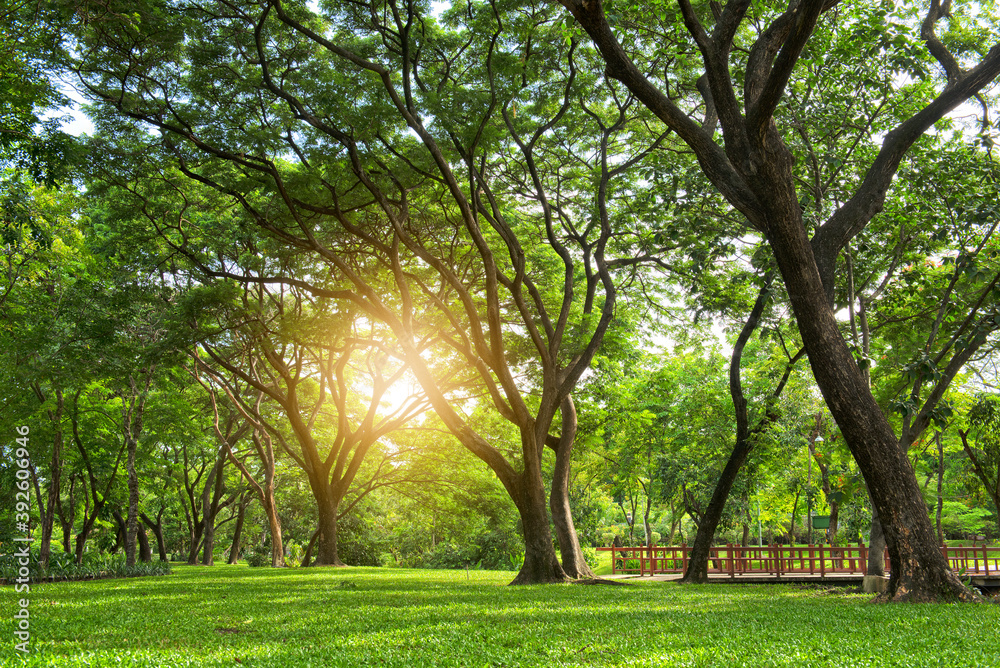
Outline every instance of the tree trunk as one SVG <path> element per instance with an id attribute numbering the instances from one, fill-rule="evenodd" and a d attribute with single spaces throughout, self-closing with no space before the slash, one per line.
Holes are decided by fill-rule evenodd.
<path id="1" fill-rule="evenodd" d="M 82 565 L 85 544 L 95 522 L 97 516 L 103 503 L 99 505 L 95 503 L 95 507 L 91 510 L 90 505 L 90 496 L 84 491 L 85 505 L 81 529 L 77 534 L 75 544 L 75 560 L 78 565 Z M 86 486 L 86 480 L 82 483 Z"/>
<path id="2" fill-rule="evenodd" d="M 643 520 L 646 546 L 653 546 L 652 527 L 649 521 L 649 517 L 652 503 L 652 497 L 647 492 L 647 498 L 643 516 Z"/>
<path id="3" fill-rule="evenodd" d="M 940 430 L 936 435 L 938 455 L 937 496 L 936 513 L 936 528 L 939 544 L 944 545 L 944 540 L 941 522 L 943 506 L 943 475 L 944 469 L 943 440 Z M 1000 512 L 1000 506 L 996 509 Z"/>
<path id="4" fill-rule="evenodd" d="M 736 420 L 736 444 L 717 482 L 710 502 L 698 524 L 696 536 L 686 571 L 681 581 L 691 583 L 706 583 L 708 579 L 707 571 L 710 549 L 728 498 L 739 472 L 752 449 L 751 438 L 763 431 L 777 418 L 777 413 L 768 410 L 751 432 L 747 410 L 747 401 L 742 389 L 741 376 L 741 362 L 743 351 L 759 322 L 765 308 L 772 280 L 771 275 L 766 275 L 761 290 L 734 346 L 729 369 L 729 388 L 734 406 L 734 416 Z M 791 372 L 790 363 L 771 396 L 775 399 L 780 396 Z"/>
<path id="5" fill-rule="evenodd" d="M 147 394 L 152 380 L 152 368 L 147 367 L 143 370 L 144 378 L 144 386 L 140 389 L 134 376 L 130 375 L 128 379 L 129 390 L 122 398 L 122 419 L 123 435 L 127 448 L 126 469 L 127 473 L 128 501 L 125 542 L 126 562 L 128 566 L 134 566 L 136 559 L 136 547 L 137 533 L 142 530 L 138 516 L 139 492 L 139 483 L 136 468 L 136 456 L 139 439 L 143 429 L 143 416 Z M 148 540 L 144 534 L 140 541 L 145 541 L 148 553 Z"/>
<path id="6" fill-rule="evenodd" d="M 71 474 L 70 479 L 68 505 L 68 510 L 64 511 L 61 499 L 56 505 L 63 536 L 62 544 L 65 554 L 72 554 L 72 532 L 75 519 L 75 488 L 76 476 Z"/>
<path id="7" fill-rule="evenodd" d="M 116 508 L 111 511 L 116 523 L 116 542 L 111 552 L 116 554 L 118 550 L 124 548 L 127 538 L 127 528 L 126 523 L 119 510 Z"/>
<path id="8" fill-rule="evenodd" d="M 126 436 L 128 438 L 126 467 L 127 471 L 128 500 L 127 517 L 125 528 L 125 543 L 126 565 L 130 567 L 134 566 L 136 562 L 136 548 L 137 534 L 139 530 L 138 521 L 138 503 L 139 497 L 138 478 L 135 466 L 137 445 L 136 439 Z"/>
<path id="9" fill-rule="evenodd" d="M 272 567 L 278 568 L 286 566 L 285 562 L 282 531 L 281 525 L 273 499 L 273 492 L 270 498 L 270 503 L 265 506 L 265 511 L 267 516 L 271 538 L 271 549 Z M 334 526 L 334 535 L 336 538 L 336 526 Z M 334 549 L 336 555 L 336 542 L 334 542 Z"/>
<path id="10" fill-rule="evenodd" d="M 56 406 L 54 411 L 49 411 L 49 417 L 54 429 L 53 444 L 53 451 L 49 469 L 49 486 L 46 504 L 42 512 L 41 541 L 39 551 L 39 564 L 43 570 L 47 570 L 49 565 L 51 550 L 51 541 L 56 511 L 60 504 L 60 481 L 62 466 L 62 417 L 64 402 L 61 390 L 55 390 L 56 400 Z"/>
<path id="11" fill-rule="evenodd" d="M 136 535 L 139 545 L 139 560 L 145 563 L 150 563 L 152 560 L 152 554 L 150 544 L 144 528 L 140 526 L 136 530 Z"/>
<path id="12" fill-rule="evenodd" d="M 871 393 L 841 334 L 818 271 L 791 180 L 773 176 L 759 184 L 771 186 L 765 191 L 774 191 L 777 184 L 788 183 L 789 188 L 772 193 L 775 210 L 768 212 L 768 239 L 785 283 L 816 381 L 862 472 L 881 520 L 892 565 L 888 596 L 895 600 L 975 599 L 951 570 L 937 546 L 923 497 L 909 462 L 892 429 Z M 772 125 L 768 142 L 773 147 L 780 142 Z M 768 166 L 781 174 L 788 170 L 779 164 Z M 790 165 L 791 156 L 782 144 L 780 151 Z"/>
<path id="13" fill-rule="evenodd" d="M 223 475 L 227 458 L 225 445 L 217 451 L 215 462 L 206 480 L 202 498 L 203 542 L 202 564 L 208 566 L 214 565 L 214 543 L 216 532 L 216 519 L 221 509 L 220 502 L 225 492 Z"/>
<path id="14" fill-rule="evenodd" d="M 689 583 L 708 583 L 708 562 L 711 546 L 727 500 L 740 469 L 746 460 L 751 448 L 746 440 L 739 440 L 734 448 L 716 484 L 712 498 L 701 519 L 692 548 L 687 569 L 681 581 Z"/>
<path id="15" fill-rule="evenodd" d="M 233 565 L 238 562 L 246 509 L 253 497 L 248 491 L 239 504 L 237 514 L 236 522 L 228 560 L 228 564 Z"/>
<path id="16" fill-rule="evenodd" d="M 165 542 L 163 532 L 162 520 L 163 508 L 159 512 L 155 523 L 144 513 L 140 513 L 140 518 L 149 528 L 153 532 L 157 542 L 158 553 L 160 561 L 167 561 L 167 556 L 165 548 Z"/>
<path id="17" fill-rule="evenodd" d="M 796 493 L 790 520 L 790 527 L 788 533 L 788 545 L 794 545 L 795 539 L 794 533 L 797 516 L 797 512 L 798 504 L 801 493 L 801 487 L 796 490 Z"/>
<path id="18" fill-rule="evenodd" d="M 569 578 L 558 561 L 552 541 L 544 491 L 540 473 L 536 468 L 531 476 L 528 471 L 519 476 L 520 488 L 514 498 L 522 523 L 525 545 L 525 556 L 523 565 L 511 584 L 535 584 L 567 581 Z"/>
<path id="19" fill-rule="evenodd" d="M 198 562 L 198 555 L 200 551 L 202 542 L 202 535 L 204 526 L 203 522 L 193 522 L 191 529 L 191 533 L 190 537 L 191 541 L 189 546 L 187 562 L 188 565 L 196 565 Z"/>
<path id="20" fill-rule="evenodd" d="M 312 552 L 315 547 L 319 532 L 317 529 L 312 535 L 303 556 L 301 566 L 306 567 L 310 566 L 312 556 Z"/>
<path id="21" fill-rule="evenodd" d="M 82 565 L 85 544 L 94 523 L 86 520 L 80 531 L 77 533 L 75 541 L 75 561 L 77 565 Z"/>
<path id="22" fill-rule="evenodd" d="M 873 506 L 872 517 L 872 521 L 868 549 L 868 557 L 866 567 L 866 574 L 870 576 L 877 576 L 881 577 L 885 575 L 885 567 L 884 554 L 886 547 L 886 543 L 882 526 L 875 508 Z"/>
<path id="23" fill-rule="evenodd" d="M 594 574 L 583 555 L 573 521 L 569 495 L 569 487 L 572 449 L 577 429 L 577 414 L 571 397 L 567 396 L 561 405 L 562 421 L 560 438 L 555 450 L 556 459 L 550 493 L 549 505 L 556 534 L 559 545 L 563 571 L 571 578 L 593 578 Z"/>
<path id="24" fill-rule="evenodd" d="M 339 559 L 337 530 L 339 505 L 332 497 L 332 492 L 321 492 L 317 495 L 318 517 L 318 533 L 314 566 L 322 566 L 329 565 L 341 567 L 346 565 Z M 316 494 L 316 486 L 314 486 L 314 494 Z"/>
<path id="25" fill-rule="evenodd" d="M 67 554 L 72 554 L 72 534 L 73 524 L 72 520 L 66 521 L 60 521 L 63 536 L 62 543 L 63 551 Z"/>
<path id="26" fill-rule="evenodd" d="M 203 531 L 202 552 L 202 557 L 201 561 L 202 565 L 209 566 L 214 565 L 214 541 L 216 533 L 214 519 L 209 512 L 205 514 L 205 523 Z"/>

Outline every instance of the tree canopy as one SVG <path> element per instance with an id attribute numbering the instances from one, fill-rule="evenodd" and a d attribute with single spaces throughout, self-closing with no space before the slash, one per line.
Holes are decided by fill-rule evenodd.
<path id="1" fill-rule="evenodd" d="M 147 525 L 159 541 L 211 564 L 218 530 L 239 554 L 247 514 L 263 528 L 250 538 L 272 566 L 293 561 L 340 565 L 342 551 L 370 562 L 449 563 L 473 558 L 520 568 L 515 582 L 555 582 L 594 576 L 589 550 L 600 533 L 643 542 L 695 533 L 693 564 L 705 564 L 713 537 L 765 523 L 750 497 L 768 496 L 769 533 L 796 537 L 800 499 L 827 508 L 843 531 L 884 531 L 892 566 L 892 599 L 971 598 L 936 547 L 948 493 L 966 508 L 997 502 L 988 377 L 1000 326 L 993 82 L 1000 72 L 1000 30 L 994 8 L 970 2 L 654 2 L 564 0 L 560 3 L 232 0 L 72 1 L 38 7 L 8 3 L 0 49 L 19 54 L 0 67 L 11 92 L 0 109 L 0 152 L 4 205 L 3 366 L 18 381 L 4 400 L 14 418 L 46 424 L 34 463 L 45 555 L 58 519 L 80 562 L 92 531 L 141 560 Z M 97 128 L 77 152 L 56 128 L 57 73 L 71 73 Z M 382 524 L 409 521 L 430 527 L 424 534 Z M 455 546 L 461 532 L 480 542 L 478 551 Z M 935 473 L 939 499 L 925 498 Z"/>

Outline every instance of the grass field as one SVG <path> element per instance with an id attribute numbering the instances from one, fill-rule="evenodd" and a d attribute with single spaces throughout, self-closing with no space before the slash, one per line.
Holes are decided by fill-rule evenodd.
<path id="1" fill-rule="evenodd" d="M 250 569 L 242 566 L 180 567 L 170 576 L 32 586 L 30 597 L 32 653 L 23 661 L 13 653 L 13 615 L 18 597 L 11 587 L 0 587 L 3 665 L 56 666 L 590 666 L 917 666 L 1000 667 L 1000 605 L 871 605 L 866 596 L 790 586 L 635 584 L 624 586 L 505 586 L 512 573 L 375 569 Z"/>

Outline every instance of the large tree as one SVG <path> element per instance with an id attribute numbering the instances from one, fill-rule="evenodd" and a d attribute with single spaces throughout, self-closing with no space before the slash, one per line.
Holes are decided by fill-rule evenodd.
<path id="1" fill-rule="evenodd" d="M 615 314 L 618 285 L 640 261 L 666 262 L 660 237 L 633 233 L 633 223 L 658 211 L 639 195 L 643 180 L 625 181 L 640 161 L 665 146 L 668 131 L 649 132 L 648 113 L 616 85 L 580 74 L 578 45 L 566 37 L 554 8 L 540 5 L 509 10 L 494 3 L 456 6 L 438 22 L 421 4 L 330 2 L 319 17 L 299 2 L 244 3 L 225 0 L 177 7 L 148 2 L 118 14 L 111 5 L 85 4 L 81 9 L 78 73 L 106 114 L 99 126 L 113 128 L 124 116 L 156 129 L 160 148 L 190 178 L 233 198 L 249 220 L 286 245 L 318 256 L 327 268 L 309 276 L 257 275 L 256 280 L 282 282 L 311 290 L 315 296 L 348 300 L 367 318 L 385 323 L 397 339 L 409 366 L 449 430 L 496 473 L 521 513 L 527 556 L 516 582 L 556 581 L 590 574 L 579 548 L 567 496 L 577 417 L 571 394 L 598 348 Z M 468 421 L 466 406 L 484 400 L 517 429 L 514 442 L 492 442 Z M 178 250 L 192 251 L 191 220 L 180 220 L 167 226 Z M 548 449 L 554 454 L 553 477 L 548 491 L 542 463 Z M 563 563 L 556 558 L 550 534 L 550 512 Z M 469 389 L 457 395 L 447 391 L 457 379 Z M 204 262 L 222 277 L 226 269 L 208 257 Z"/>
<path id="2" fill-rule="evenodd" d="M 954 55 L 936 33 L 943 18 L 957 23 L 969 17 L 951 18 L 951 3 L 932 0 L 923 21 L 915 28 L 944 71 L 939 92 L 888 132 L 857 186 L 842 201 L 834 202 L 829 215 L 811 228 L 804 217 L 795 164 L 786 140 L 791 126 L 776 113 L 792 76 L 817 26 L 854 20 L 837 0 L 792 0 L 784 10 L 754 7 L 752 17 L 750 0 L 737 0 L 695 8 L 689 0 L 678 0 L 678 10 L 670 15 L 671 23 L 685 25 L 686 37 L 696 45 L 704 67 L 700 99 L 679 101 L 670 96 L 622 45 L 611 26 L 601 0 L 562 0 L 602 53 L 608 76 L 622 82 L 695 152 L 707 177 L 770 245 L 786 287 L 817 382 L 862 471 L 884 527 L 892 565 L 889 595 L 895 600 L 919 600 L 940 597 L 966 599 L 971 597 L 939 552 L 921 493 L 907 458 L 841 334 L 832 307 L 838 257 L 847 244 L 863 230 L 883 206 L 893 178 L 905 154 L 934 123 L 989 85 L 1000 72 L 1000 46 L 984 54 Z M 691 116 L 692 100 L 708 111 L 702 123 Z M 906 91 L 892 92 L 888 98 L 896 102 Z M 890 42 L 882 46 L 891 55 L 898 49 Z M 638 21 L 652 22 L 650 14 L 643 14 Z"/>

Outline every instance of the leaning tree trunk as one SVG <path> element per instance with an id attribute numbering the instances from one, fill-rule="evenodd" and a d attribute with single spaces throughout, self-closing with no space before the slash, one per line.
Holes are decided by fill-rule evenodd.
<path id="1" fill-rule="evenodd" d="M 739 472 L 752 449 L 746 398 L 742 390 L 741 377 L 741 362 L 743 351 L 759 322 L 767 302 L 771 279 L 768 275 L 736 342 L 731 356 L 729 372 L 729 389 L 734 405 L 734 414 L 736 421 L 736 444 L 717 482 L 710 502 L 698 524 L 697 532 L 688 563 L 687 570 L 680 581 L 690 583 L 704 583 L 708 581 L 708 561 L 711 547 L 728 498 Z M 777 417 L 775 413 L 769 411 L 755 427 L 753 433 L 758 433 Z M 790 373 L 789 367 L 771 396 L 780 396 Z"/>
<path id="2" fill-rule="evenodd" d="M 569 496 L 569 486 L 572 448 L 576 433 L 577 423 L 576 411 L 571 397 L 567 396 L 562 405 L 562 423 L 560 440 L 555 449 L 556 457 L 550 493 L 549 505 L 560 551 L 564 573 L 571 578 L 593 578 L 594 574 L 583 555 L 573 520 Z"/>
<path id="3" fill-rule="evenodd" d="M 741 439 L 736 444 L 725 467 L 716 484 L 712 498 L 701 519 L 691 551 L 687 570 L 680 581 L 689 583 L 704 583 L 708 581 L 708 563 L 711 546 L 727 500 L 737 476 L 751 449 L 746 439 Z"/>
<path id="4" fill-rule="evenodd" d="M 318 537 L 319 532 L 317 528 L 312 535 L 308 543 L 302 559 L 301 566 L 306 567 L 310 566 L 312 557 L 312 553 L 315 547 Z"/>
<path id="5" fill-rule="evenodd" d="M 768 240 L 784 280 L 816 381 L 862 472 L 880 516 L 892 565 L 889 594 L 893 600 L 975 599 L 952 571 L 938 548 L 922 494 L 905 452 L 900 447 L 894 432 L 872 395 L 840 332 L 816 265 L 794 189 L 774 189 L 776 184 L 793 182 L 782 178 L 786 169 L 771 163 L 763 166 L 781 172 L 761 179 L 761 186 L 769 186 L 772 210 L 768 212 Z M 768 139 L 773 148 L 781 143 L 772 126 Z M 790 163 L 791 156 L 781 144 L 779 149 Z"/>

